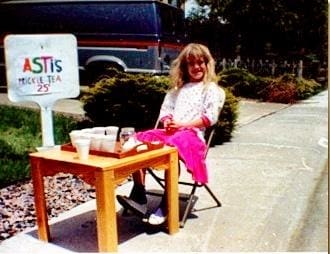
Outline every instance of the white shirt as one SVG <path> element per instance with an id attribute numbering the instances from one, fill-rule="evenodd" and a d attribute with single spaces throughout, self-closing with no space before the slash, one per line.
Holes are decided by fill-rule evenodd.
<path id="1" fill-rule="evenodd" d="M 213 82 L 208 84 L 204 84 L 203 82 L 198 82 L 196 83 L 187 83 L 182 87 L 178 89 L 173 89 L 168 92 L 165 97 L 160 111 L 160 119 L 166 116 L 172 116 L 175 121 L 184 122 L 188 122 L 205 117 L 209 120 L 210 124 L 213 125 L 217 122 L 221 109 L 225 101 L 225 93 L 223 89 Z M 203 128 L 198 131 L 203 132 L 205 128 Z"/>

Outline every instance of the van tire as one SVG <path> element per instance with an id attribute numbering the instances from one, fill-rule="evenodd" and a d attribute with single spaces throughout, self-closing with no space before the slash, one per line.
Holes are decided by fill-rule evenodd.
<path id="1" fill-rule="evenodd" d="M 98 62 L 89 64 L 86 69 L 88 74 L 87 76 L 89 77 L 89 81 L 91 84 L 96 82 L 102 78 L 105 77 L 113 76 L 115 72 L 123 72 L 124 70 L 122 67 L 117 64 L 113 63 L 105 62 Z"/>

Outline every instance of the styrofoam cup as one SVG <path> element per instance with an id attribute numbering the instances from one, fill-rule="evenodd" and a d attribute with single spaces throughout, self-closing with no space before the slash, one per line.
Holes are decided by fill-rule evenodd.
<path id="1" fill-rule="evenodd" d="M 94 133 L 92 128 L 85 128 L 81 130 L 81 132 L 86 133 Z"/>
<path id="2" fill-rule="evenodd" d="M 105 135 L 102 140 L 101 151 L 108 152 L 114 152 L 116 143 L 116 140 L 117 136 L 115 135 Z"/>
<path id="3" fill-rule="evenodd" d="M 89 152 L 90 144 L 91 141 L 88 139 L 77 139 L 75 142 L 76 147 L 78 155 L 78 158 L 81 160 L 87 160 L 89 156 Z"/>
<path id="4" fill-rule="evenodd" d="M 73 147 L 74 146 L 75 148 L 75 141 L 81 137 L 81 131 L 79 130 L 72 130 L 69 134 L 71 143 Z"/>
<path id="5" fill-rule="evenodd" d="M 104 135 L 105 133 L 105 127 L 93 127 L 92 129 L 94 134 L 100 134 Z"/>
<path id="6" fill-rule="evenodd" d="M 102 141 L 105 136 L 106 135 L 98 134 L 88 134 L 90 137 L 91 141 L 90 148 L 91 150 L 100 151 L 101 149 Z"/>
<path id="7" fill-rule="evenodd" d="M 118 126 L 107 126 L 106 128 L 105 126 L 105 131 L 106 135 L 110 135 L 118 137 L 117 136 L 119 128 Z"/>

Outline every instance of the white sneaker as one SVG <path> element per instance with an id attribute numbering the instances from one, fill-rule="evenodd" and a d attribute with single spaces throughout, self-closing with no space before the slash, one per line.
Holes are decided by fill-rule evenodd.
<path id="1" fill-rule="evenodd" d="M 167 218 L 168 217 L 164 215 L 161 209 L 162 208 L 158 208 L 155 213 L 153 213 L 149 216 L 148 221 L 149 224 L 154 225 L 159 225 L 165 222 Z"/>

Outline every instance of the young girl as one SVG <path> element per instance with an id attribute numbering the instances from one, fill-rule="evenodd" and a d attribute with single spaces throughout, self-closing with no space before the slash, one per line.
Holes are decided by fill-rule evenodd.
<path id="1" fill-rule="evenodd" d="M 204 138 L 204 132 L 206 128 L 213 125 L 217 122 L 219 114 L 225 100 L 225 91 L 217 85 L 217 77 L 215 73 L 215 62 L 207 47 L 200 44 L 190 43 L 184 48 L 176 59 L 172 63 L 170 74 L 172 88 L 166 95 L 162 104 L 159 117 L 160 121 L 163 125 L 164 129 L 155 129 L 137 133 L 136 138 L 141 142 L 161 141 L 167 145 L 176 147 L 178 151 L 179 155 L 192 175 L 194 181 L 201 183 L 207 183 L 208 179 L 205 157 L 207 147 Z M 129 197 L 117 195 L 117 200 L 125 207 L 144 217 L 147 211 L 147 201 L 144 183 L 145 172 L 142 170 L 133 175 L 134 185 Z M 163 223 L 166 218 L 164 206 L 164 202 L 162 202 L 159 208 L 146 219 L 148 223 L 155 225 Z"/>

